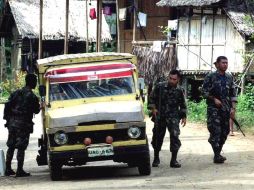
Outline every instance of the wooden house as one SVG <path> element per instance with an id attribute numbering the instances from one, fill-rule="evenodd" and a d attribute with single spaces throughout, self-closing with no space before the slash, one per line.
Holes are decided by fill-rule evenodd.
<path id="1" fill-rule="evenodd" d="M 126 19 L 123 21 L 119 21 L 120 45 L 120 52 L 126 52 L 135 54 L 138 58 L 138 68 L 147 85 L 151 86 L 161 75 L 165 76 L 171 69 L 175 67 L 175 61 L 176 63 L 175 55 L 174 46 L 163 46 L 160 52 L 153 50 L 153 42 L 167 42 L 167 37 L 161 32 L 160 26 L 165 26 L 168 24 L 168 20 L 176 18 L 176 12 L 172 8 L 168 7 L 160 7 L 156 6 L 157 0 L 118 0 L 119 9 L 126 8 L 127 10 Z M 146 14 L 146 26 L 142 27 L 138 27 L 139 21 L 140 21 L 138 15 L 140 12 Z"/>
<path id="2" fill-rule="evenodd" d="M 254 32 L 253 26 L 246 22 L 248 15 L 253 13 L 251 6 L 246 5 L 245 1 L 241 0 L 161 0 L 156 5 L 160 7 L 172 7 L 177 13 L 178 24 L 177 33 L 177 44 L 176 48 L 177 54 L 177 65 L 179 69 L 183 71 L 184 77 L 184 83 L 187 89 L 188 84 L 190 85 L 189 89 L 191 89 L 190 94 L 195 97 L 199 96 L 198 89 L 202 83 L 202 80 L 208 72 L 214 69 L 214 65 L 213 64 L 218 56 L 223 55 L 227 56 L 229 61 L 229 66 L 228 71 L 233 74 L 246 73 L 251 77 L 254 73 L 254 68 L 252 59 L 246 62 L 245 56 L 248 52 L 252 51 L 253 43 L 251 36 Z"/>
<path id="3" fill-rule="evenodd" d="M 38 57 L 39 20 L 39 16 L 40 0 L 7 0 L 3 7 L 0 25 L 1 49 L 0 47 L 1 67 L 1 73 L 2 80 L 7 77 L 2 77 L 5 73 L 9 72 L 13 75 L 16 71 L 25 70 L 29 72 L 33 72 L 35 68 L 34 65 L 35 61 Z M 63 54 L 64 50 L 65 26 L 65 3 L 61 0 L 43 0 L 43 38 L 42 36 L 43 43 L 43 57 L 46 57 L 56 55 Z M 96 27 L 97 29 L 96 19 L 88 18 L 88 26 L 86 26 L 86 2 L 82 1 L 70 0 L 69 11 L 69 53 L 77 53 L 86 52 L 86 45 L 85 41 L 94 42 L 96 41 Z M 111 37 L 108 25 L 103 15 L 102 20 L 102 32 L 101 36 L 102 42 L 110 41 Z M 87 9 L 96 8 L 97 1 L 90 1 Z M 86 33 L 88 27 L 88 40 Z"/>

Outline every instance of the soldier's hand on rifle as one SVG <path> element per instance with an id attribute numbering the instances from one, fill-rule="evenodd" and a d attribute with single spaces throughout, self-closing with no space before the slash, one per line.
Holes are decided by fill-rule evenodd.
<path id="1" fill-rule="evenodd" d="M 184 127 L 186 124 L 186 118 L 182 118 L 181 121 L 181 125 Z"/>
<path id="2" fill-rule="evenodd" d="M 216 106 L 216 107 L 221 108 L 222 107 L 222 103 L 219 99 L 215 98 L 214 97 L 214 102 Z"/>

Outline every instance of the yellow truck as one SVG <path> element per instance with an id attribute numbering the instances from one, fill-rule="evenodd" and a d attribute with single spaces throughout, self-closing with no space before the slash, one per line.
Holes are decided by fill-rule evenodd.
<path id="1" fill-rule="evenodd" d="M 72 54 L 56 56 L 38 60 L 39 80 L 40 85 L 39 88 L 41 98 L 45 103 L 45 107 L 42 111 L 43 133 L 41 137 L 38 141 L 39 148 L 37 159 L 38 166 L 49 164 L 51 180 L 60 180 L 62 177 L 62 166 L 65 165 L 69 166 L 84 165 L 88 162 L 106 160 L 111 160 L 126 163 L 130 166 L 138 168 L 140 175 L 150 175 L 151 171 L 149 148 L 146 133 L 146 126 L 144 114 L 141 90 L 143 85 L 138 78 L 138 73 L 136 65 L 137 61 L 134 55 L 122 53 L 87 53 L 83 54 Z"/>

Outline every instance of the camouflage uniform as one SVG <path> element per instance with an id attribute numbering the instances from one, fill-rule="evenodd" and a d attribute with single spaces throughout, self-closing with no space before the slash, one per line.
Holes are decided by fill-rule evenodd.
<path id="1" fill-rule="evenodd" d="M 214 150 L 219 149 L 219 153 L 220 152 L 226 140 L 230 130 L 229 125 L 230 113 L 232 105 L 232 101 L 237 101 L 236 96 L 236 89 L 233 81 L 233 77 L 230 73 L 225 73 L 225 75 L 220 75 L 218 71 L 209 73 L 206 77 L 203 84 L 202 91 L 203 96 L 207 99 L 207 123 L 208 129 L 210 133 L 209 142 Z M 208 97 L 210 96 L 214 97 L 218 99 L 222 102 L 222 108 L 217 108 L 213 100 Z"/>
<path id="2" fill-rule="evenodd" d="M 29 137 L 33 130 L 33 123 L 32 121 L 33 115 L 39 113 L 40 107 L 39 101 L 35 94 L 31 90 L 25 87 L 12 93 L 9 99 L 11 103 L 11 113 L 8 117 L 6 127 L 8 128 L 9 134 L 7 142 L 8 149 L 6 157 L 6 164 L 7 166 L 11 165 L 11 161 L 13 157 L 14 151 L 16 149 L 18 149 L 17 156 L 18 166 L 23 167 L 24 157 L 25 151 L 29 143 Z"/>
<path id="3" fill-rule="evenodd" d="M 153 129 L 152 145 L 155 150 L 160 152 L 161 148 L 165 134 L 167 128 L 170 134 L 170 151 L 173 152 L 178 151 L 181 145 L 181 143 L 179 139 L 180 131 L 179 127 L 179 123 L 182 118 L 186 118 L 186 114 L 187 110 L 186 104 L 184 96 L 183 89 L 179 87 L 172 87 L 166 82 L 162 82 L 155 86 L 155 87 L 151 93 L 148 108 L 151 109 L 156 108 L 159 112 L 158 120 Z"/>

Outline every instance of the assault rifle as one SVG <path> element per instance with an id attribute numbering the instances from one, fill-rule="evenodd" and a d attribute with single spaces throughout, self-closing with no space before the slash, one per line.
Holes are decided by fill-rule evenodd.
<path id="1" fill-rule="evenodd" d="M 243 132 L 240 125 L 236 119 L 232 119 L 234 123 L 237 127 L 237 131 L 238 129 L 242 134 L 245 138 L 246 136 L 244 132 Z"/>
<path id="2" fill-rule="evenodd" d="M 231 118 L 234 123 L 237 127 L 237 131 L 238 130 L 242 133 L 244 137 L 246 136 L 244 132 L 242 130 L 240 125 L 236 119 L 234 118 L 235 119 Z M 218 96 L 213 96 L 218 99 L 222 102 L 221 98 L 218 98 Z"/>

